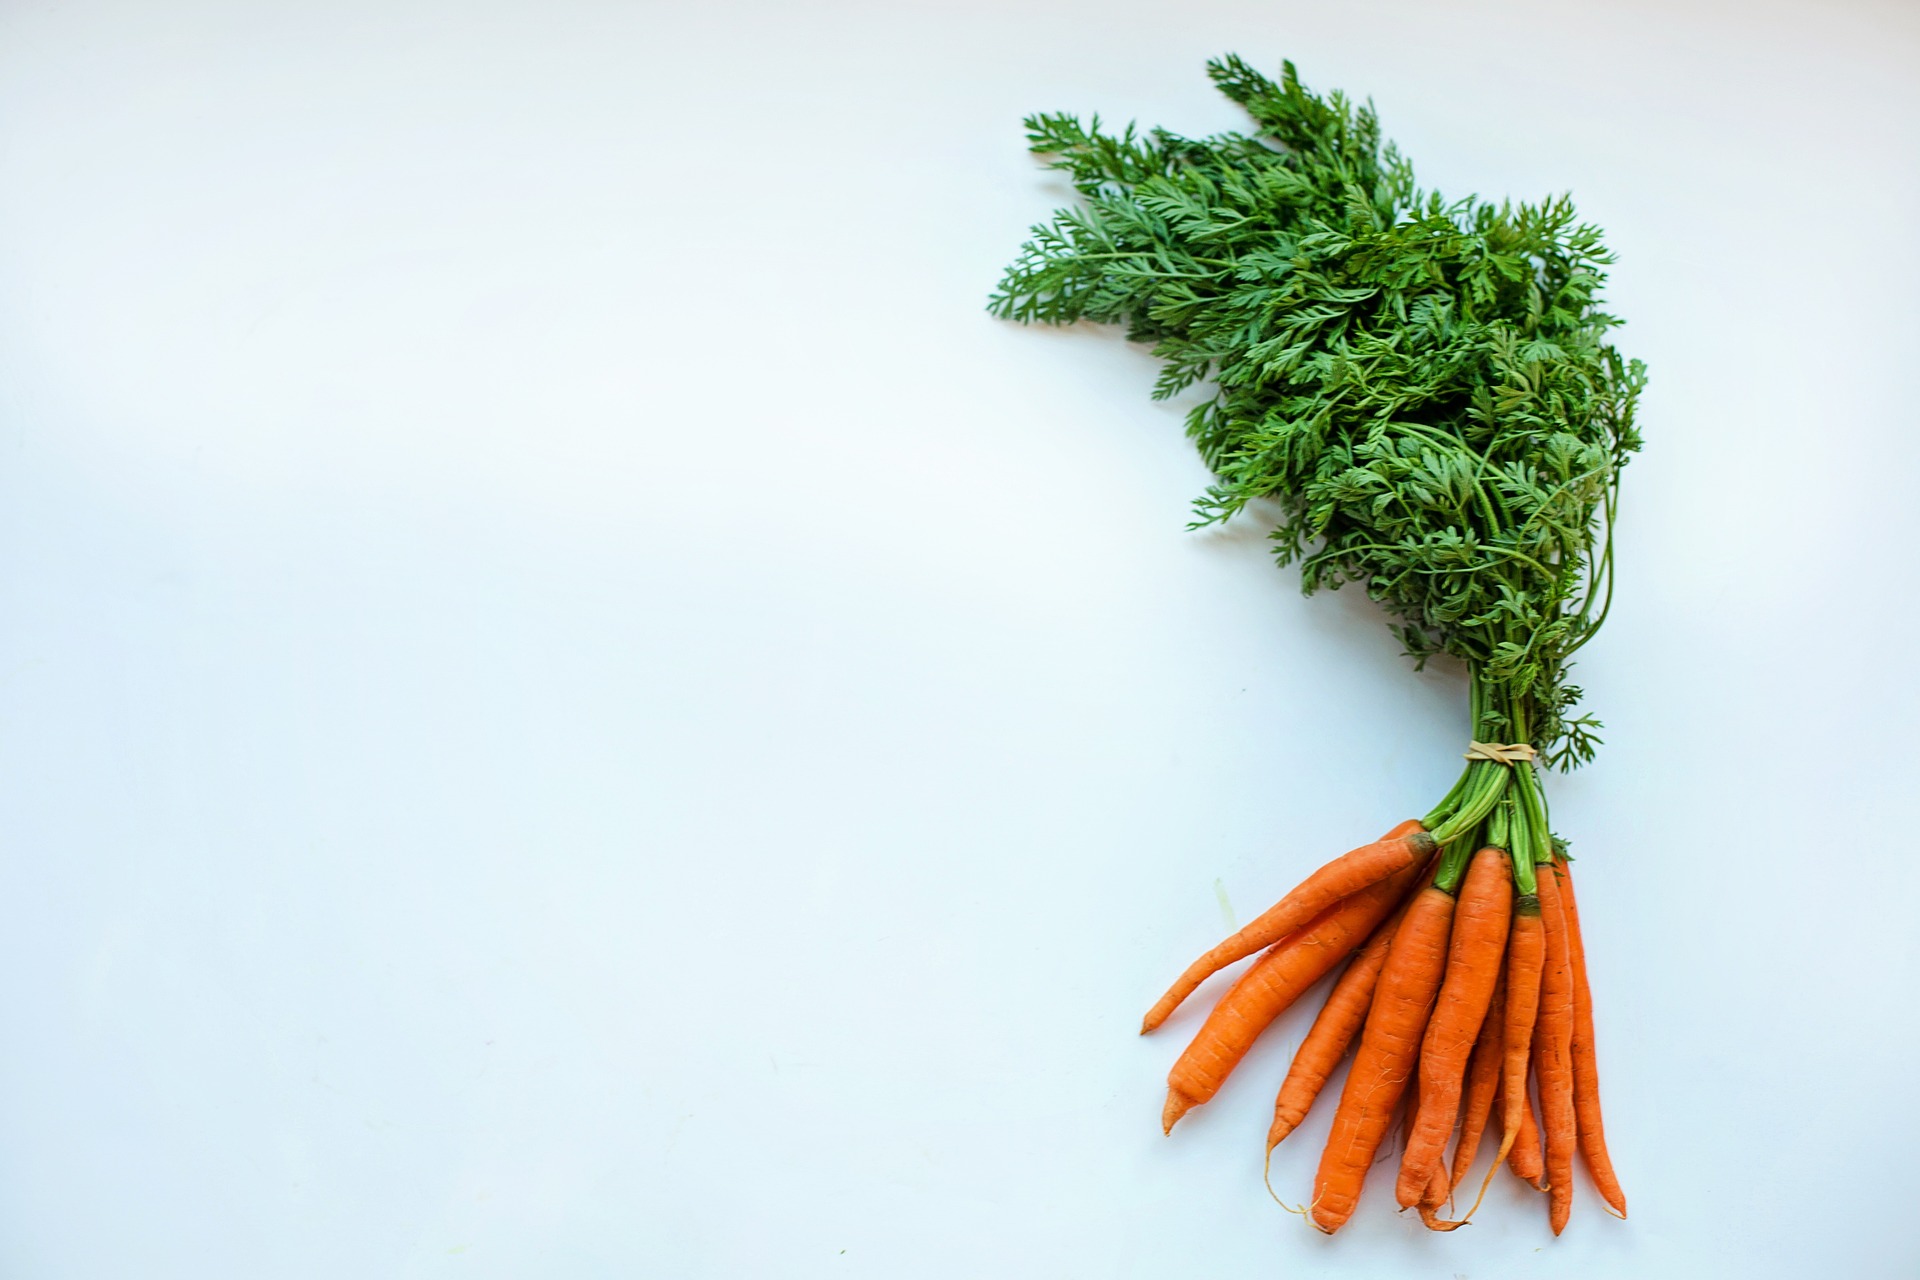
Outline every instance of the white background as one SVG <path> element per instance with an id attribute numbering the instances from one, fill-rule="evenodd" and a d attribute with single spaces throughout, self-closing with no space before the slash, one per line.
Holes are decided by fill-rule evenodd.
<path id="1" fill-rule="evenodd" d="M 0 1277 L 211 1277 L 1901 1277 L 1920 1271 L 1911 1182 L 1916 1112 L 1913 622 L 1920 199 L 1920 20 L 1912 6 L 1148 3 L 801 4 L 17 3 L 0 12 Z M 1201 133 L 1244 123 L 1201 74 L 1225 50 L 1373 99 L 1429 186 L 1529 198 L 1570 188 L 1622 257 L 1609 294 L 1653 377 L 1622 515 L 1618 604 L 1580 673 L 1611 740 L 1597 765 L 1550 788 L 1580 863 L 1611 1139 L 1634 1216 L 1613 1222 L 1583 1181 L 1572 1227 L 1553 1241 L 1541 1199 L 1507 1179 L 1469 1230 L 1439 1238 L 1394 1215 L 1386 1177 L 1339 1237 L 1323 1239 L 1267 1199 L 1258 1161 L 1274 1088 L 1312 1009 L 1284 1020 L 1214 1103 L 1160 1137 L 1162 1077 L 1199 1010 L 1141 1041 L 1137 1016 L 1185 961 L 1326 858 L 1429 806 L 1452 778 L 1466 731 L 1459 671 L 1414 673 L 1356 592 L 1305 601 L 1267 558 L 1259 522 L 1202 537 L 1182 528 L 1205 477 L 1170 407 L 1147 400 L 1153 362 L 1108 331 L 1028 332 L 983 314 L 996 274 L 1065 191 L 1023 153 L 1021 115 L 1066 108 Z M 1275 1186 L 1304 1194 L 1330 1107 L 1278 1152 Z"/>

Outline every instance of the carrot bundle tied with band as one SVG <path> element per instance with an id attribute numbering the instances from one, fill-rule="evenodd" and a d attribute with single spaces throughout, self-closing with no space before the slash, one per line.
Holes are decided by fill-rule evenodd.
<path id="1" fill-rule="evenodd" d="M 1263 1033 L 1327 977 L 1339 973 L 1278 1089 L 1266 1143 L 1268 1162 L 1331 1088 L 1338 1096 L 1304 1213 L 1320 1231 L 1336 1232 L 1358 1212 L 1366 1179 L 1399 1116 L 1404 1128 L 1392 1198 L 1437 1231 L 1469 1223 L 1502 1165 L 1545 1193 L 1546 1225 L 1558 1235 L 1574 1208 L 1572 1165 L 1583 1161 L 1609 1210 L 1624 1217 L 1626 1202 L 1602 1126 L 1593 998 L 1566 842 L 1552 831 L 1544 776 L 1591 760 L 1599 740 L 1569 675 L 1573 656 L 1605 621 L 1614 583 L 1613 533 L 1621 472 L 1641 444 L 1633 419 L 1646 371 L 1614 349 L 1599 293 L 1611 255 L 1564 197 L 1537 204 L 1451 199 L 1421 188 L 1368 105 L 1308 91 L 1288 63 L 1277 81 L 1232 56 L 1208 64 L 1214 83 L 1249 114 L 1255 131 L 1197 139 L 1045 113 L 1026 120 L 1031 148 L 1071 182 L 1082 201 L 1035 230 L 989 302 L 994 313 L 1023 322 L 1121 324 L 1164 362 L 1157 397 L 1204 387 L 1185 423 L 1215 479 L 1197 504 L 1197 526 L 1230 520 L 1251 509 L 1274 516 L 1273 547 L 1309 592 L 1355 582 L 1387 612 L 1408 655 L 1465 670 L 1465 766 L 1438 804 L 1316 869 L 1252 922 L 1192 961 L 1144 1014 L 1143 1034 L 1165 1027 L 1212 977 L 1244 962 L 1168 1072 L 1163 1128 L 1220 1093 Z M 1490 1162 L 1465 1213 L 1454 1215 L 1480 1161 Z"/>

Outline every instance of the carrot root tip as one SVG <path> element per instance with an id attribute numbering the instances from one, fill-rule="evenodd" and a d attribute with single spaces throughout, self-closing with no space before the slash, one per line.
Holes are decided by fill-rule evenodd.
<path id="1" fill-rule="evenodd" d="M 1271 1185 L 1271 1148 L 1269 1148 L 1263 1171 L 1263 1181 L 1270 1196 L 1278 1206 L 1287 1212 L 1311 1220 L 1307 1206 L 1294 1206 L 1281 1199 Z"/>

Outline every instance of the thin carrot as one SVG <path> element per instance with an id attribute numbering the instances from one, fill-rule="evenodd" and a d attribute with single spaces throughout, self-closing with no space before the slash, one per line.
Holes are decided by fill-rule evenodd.
<path id="1" fill-rule="evenodd" d="M 1451 895 L 1429 885 L 1416 894 L 1390 945 L 1354 1063 L 1347 1078 L 1326 1149 L 1317 1170 L 1310 1216 L 1317 1228 L 1330 1234 L 1346 1222 L 1354 1212 L 1369 1168 L 1409 1078 L 1432 1003 L 1442 979 L 1455 900 Z"/>
<path id="2" fill-rule="evenodd" d="M 1442 1218 L 1439 1213 L 1449 1194 L 1445 1185 L 1447 1179 L 1445 1169 L 1439 1165 L 1434 1167 L 1434 1183 L 1416 1206 L 1423 1223 L 1428 1229 L 1436 1231 L 1451 1231 L 1467 1224 L 1465 1219 L 1454 1220 Z"/>
<path id="3" fill-rule="evenodd" d="M 1431 1230 L 1451 1231 L 1465 1222 L 1447 1220 L 1439 1217 L 1439 1210 L 1450 1200 L 1451 1184 L 1444 1160 L 1436 1160 L 1431 1167 L 1431 1175 L 1417 1206 L 1423 1223 Z M 1447 1128 L 1453 1128 L 1450 1120 Z"/>
<path id="4" fill-rule="evenodd" d="M 1574 982 L 1574 1020 L 1572 1042 L 1574 1099 L 1580 1151 L 1599 1192 L 1612 1211 L 1622 1218 L 1626 1217 L 1626 1201 L 1606 1147 L 1598 1085 L 1592 1005 L 1576 899 L 1569 867 L 1561 863 L 1561 889 Z"/>
<path id="5" fill-rule="evenodd" d="M 1489 1007 L 1489 1016 L 1484 1019 L 1469 1068 L 1462 1120 L 1453 1158 L 1450 1186 L 1456 1189 L 1470 1169 L 1485 1131 L 1499 1082 L 1506 980 L 1504 962 Z"/>
<path id="6" fill-rule="evenodd" d="M 1509 1145 L 1503 1141 L 1502 1148 L 1508 1151 L 1506 1163 L 1516 1176 L 1537 1190 L 1546 1191 L 1538 1130 L 1533 1115 L 1530 1097 L 1521 1111 L 1521 1126 L 1515 1141 Z M 1502 1082 L 1496 1085 L 1492 1113 L 1496 1116 L 1505 1117 L 1505 1086 Z M 1499 1168 L 1500 1160 L 1497 1154 L 1494 1164 L 1489 1171 L 1488 1178 Z"/>
<path id="7" fill-rule="evenodd" d="M 1405 1149 L 1395 1195 L 1403 1209 L 1420 1204 L 1437 1168 L 1444 1164 L 1445 1145 L 1457 1119 L 1467 1061 L 1491 1001 L 1508 935 L 1512 901 L 1510 861 L 1507 851 L 1490 845 L 1476 853 L 1460 883 L 1445 974 L 1422 1044 L 1419 1066 L 1421 1107 Z"/>
<path id="8" fill-rule="evenodd" d="M 1269 910 L 1194 961 L 1142 1020 L 1142 1035 L 1155 1030 L 1208 976 L 1277 942 L 1304 926 L 1328 906 L 1413 864 L 1425 861 L 1438 847 L 1417 822 L 1394 828 L 1401 833 L 1361 847 L 1323 865 Z"/>
<path id="9" fill-rule="evenodd" d="M 1476 1211 L 1499 1165 L 1506 1161 L 1521 1131 L 1528 1105 L 1527 1080 L 1529 1053 L 1540 998 L 1541 972 L 1545 959 L 1545 942 L 1538 895 L 1521 895 L 1515 902 L 1508 940 L 1506 1005 L 1504 1009 L 1501 1078 L 1503 1138 L 1501 1146 L 1481 1186 L 1468 1218 Z"/>
<path id="10" fill-rule="evenodd" d="M 1545 1169 L 1550 1199 L 1550 1224 L 1555 1236 L 1562 1232 L 1570 1216 L 1572 1197 L 1572 1170 L 1577 1144 L 1571 1045 L 1574 1016 L 1573 980 L 1564 913 L 1561 904 L 1557 873 L 1551 863 L 1536 867 L 1541 913 L 1545 928 L 1546 956 L 1536 1034 L 1532 1050 L 1540 1098 L 1540 1120 L 1545 1142 Z"/>
<path id="11" fill-rule="evenodd" d="M 1445 1203 L 1449 1197 L 1451 1188 L 1444 1162 L 1435 1165 L 1433 1175 L 1421 1201 L 1422 1206 L 1436 1209 Z"/>
<path id="12" fill-rule="evenodd" d="M 1400 920 L 1411 903 L 1410 898 L 1388 921 L 1377 929 L 1339 978 L 1299 1048 L 1277 1096 L 1274 1117 L 1266 1144 L 1269 1153 L 1301 1123 L 1366 1019 L 1379 975 Z"/>
<path id="13" fill-rule="evenodd" d="M 1403 1152 L 1411 1136 L 1419 1105 L 1419 1076 L 1416 1062 L 1414 1070 L 1410 1073 L 1407 1086 L 1402 1100 L 1400 1145 Z"/>
<path id="14" fill-rule="evenodd" d="M 1523 1104 L 1520 1110 L 1520 1124 L 1517 1134 L 1517 1139 L 1508 1155 L 1508 1165 L 1517 1176 L 1539 1191 L 1548 1191 L 1542 1154 L 1540 1132 L 1536 1121 L 1533 1101 L 1530 1093 L 1523 1093 Z"/>
<path id="15" fill-rule="evenodd" d="M 1168 1075 L 1169 1089 L 1162 1116 L 1165 1132 L 1190 1108 L 1209 1102 L 1261 1033 L 1286 1009 L 1351 952 L 1406 897 L 1423 870 L 1415 864 L 1332 905 L 1300 931 L 1268 951 L 1234 985 L 1212 1011 Z"/>

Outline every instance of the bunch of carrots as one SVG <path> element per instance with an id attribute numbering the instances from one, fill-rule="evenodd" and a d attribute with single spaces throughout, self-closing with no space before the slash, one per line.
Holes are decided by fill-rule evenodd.
<path id="1" fill-rule="evenodd" d="M 1267 1155 L 1300 1124 L 1350 1048 L 1358 1044 L 1305 1212 L 1317 1228 L 1332 1234 L 1355 1213 L 1364 1181 L 1399 1111 L 1405 1128 L 1395 1198 L 1437 1231 L 1465 1224 L 1501 1162 L 1548 1197 L 1550 1226 L 1557 1236 L 1569 1220 L 1576 1149 L 1610 1210 L 1624 1218 L 1627 1204 L 1606 1148 L 1597 1075 L 1592 1004 L 1569 863 L 1531 823 L 1532 752 L 1476 742 L 1466 776 L 1438 811 L 1328 862 L 1253 922 L 1197 959 L 1147 1013 L 1141 1032 L 1152 1032 L 1212 974 L 1264 949 L 1215 1006 L 1172 1069 L 1162 1119 L 1167 1132 L 1189 1110 L 1210 1100 L 1262 1031 L 1343 960 L 1349 960 L 1279 1087 Z M 1493 1117 L 1499 1116 L 1501 1143 L 1471 1209 L 1458 1219 L 1442 1214 L 1467 1176 Z M 1529 1082 L 1539 1095 L 1537 1121 Z"/>
<path id="2" fill-rule="evenodd" d="M 1406 1126 L 1395 1196 L 1438 1231 L 1471 1219 L 1494 1171 L 1459 1218 L 1451 1206 L 1496 1115 L 1501 1129 L 1497 1158 L 1546 1195 L 1555 1234 L 1568 1222 L 1576 1149 L 1610 1209 L 1626 1214 L 1603 1134 L 1586 966 L 1565 843 L 1552 833 L 1538 765 L 1569 768 L 1593 758 L 1599 727 L 1570 678 L 1573 658 L 1605 622 L 1614 589 L 1613 530 L 1621 471 L 1642 443 L 1633 418 L 1646 370 L 1614 349 L 1600 293 L 1611 254 L 1564 196 L 1536 204 L 1446 198 L 1421 186 L 1369 106 L 1307 89 L 1289 63 L 1276 81 L 1231 55 L 1208 63 L 1212 81 L 1250 116 L 1254 131 L 1194 138 L 1047 112 L 1027 118 L 1028 146 L 1070 180 L 1079 202 L 1035 228 L 989 303 L 994 313 L 1026 323 L 1117 323 L 1162 361 L 1156 398 L 1211 386 L 1188 410 L 1185 426 L 1215 478 L 1196 506 L 1195 528 L 1256 511 L 1278 514 L 1271 538 L 1279 563 L 1299 566 L 1305 591 L 1357 585 L 1390 616 L 1409 657 L 1457 661 L 1470 677 L 1471 737 L 1464 773 L 1431 813 L 1323 866 L 1267 913 L 1196 961 L 1145 1018 L 1150 1033 L 1215 971 L 1265 950 L 1217 1004 L 1170 1074 L 1164 1127 L 1213 1096 L 1265 1027 L 1350 956 L 1279 1091 L 1267 1154 L 1299 1125 L 1351 1046 L 1355 1051 L 1306 1212 L 1327 1233 L 1346 1223 L 1398 1112 Z"/>

